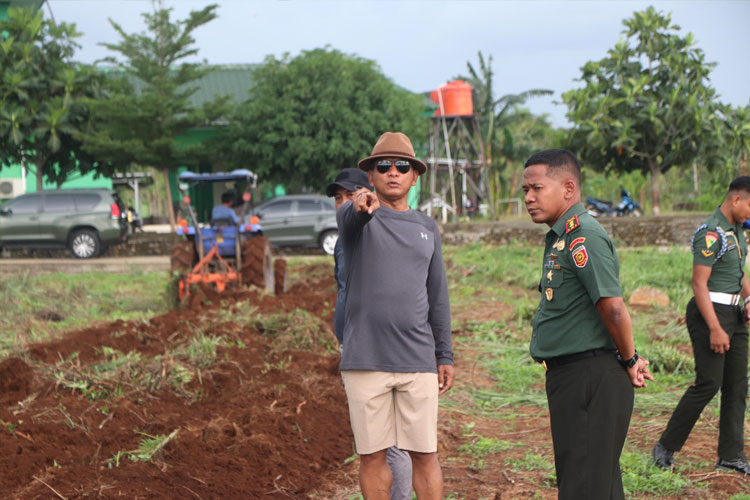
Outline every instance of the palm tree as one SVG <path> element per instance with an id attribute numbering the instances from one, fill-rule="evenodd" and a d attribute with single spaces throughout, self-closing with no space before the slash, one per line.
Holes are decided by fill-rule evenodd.
<path id="1" fill-rule="evenodd" d="M 479 118 L 480 128 L 484 133 L 485 158 L 492 172 L 490 189 L 493 193 L 497 192 L 502 183 L 501 171 L 508 161 L 516 160 L 516 142 L 514 138 L 513 125 L 530 119 L 530 113 L 521 111 L 520 107 L 530 98 L 554 94 L 550 89 L 532 89 L 516 94 L 507 94 L 495 100 L 493 86 L 492 54 L 486 59 L 480 50 L 478 56 L 478 71 L 471 62 L 467 62 L 469 77 L 460 77 L 471 84 L 474 99 L 475 111 Z M 499 159 L 494 153 L 500 152 Z"/>

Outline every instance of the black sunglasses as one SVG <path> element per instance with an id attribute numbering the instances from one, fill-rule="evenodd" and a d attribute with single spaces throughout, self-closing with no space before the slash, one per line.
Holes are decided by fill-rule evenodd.
<path id="1" fill-rule="evenodd" d="M 375 165 L 379 173 L 384 174 L 388 172 L 391 169 L 392 163 L 396 168 L 401 174 L 405 174 L 409 172 L 411 168 L 411 162 L 404 160 L 398 160 L 394 161 L 388 160 L 378 160 Z"/>

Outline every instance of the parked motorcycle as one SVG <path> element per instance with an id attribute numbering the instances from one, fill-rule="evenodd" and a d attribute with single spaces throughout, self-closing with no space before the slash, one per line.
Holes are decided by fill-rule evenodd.
<path id="1" fill-rule="evenodd" d="M 588 197 L 586 197 L 586 208 L 589 214 L 595 217 L 616 217 L 627 216 L 640 217 L 642 214 L 642 209 L 640 204 L 634 201 L 628 190 L 623 189 L 621 192 L 621 202 L 615 206 L 612 201 L 604 200 Z"/>

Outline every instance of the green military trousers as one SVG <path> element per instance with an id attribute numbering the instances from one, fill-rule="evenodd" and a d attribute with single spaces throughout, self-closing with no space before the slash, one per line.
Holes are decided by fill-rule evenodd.
<path id="1" fill-rule="evenodd" d="M 688 388 L 674 411 L 660 440 L 663 446 L 672 451 L 680 451 L 702 411 L 721 388 L 721 393 L 718 456 L 726 461 L 745 457 L 743 431 L 747 391 L 748 335 L 738 307 L 714 303 L 714 309 L 721 325 L 730 338 L 730 350 L 723 354 L 716 353 L 710 349 L 710 331 L 693 298 L 688 304 L 686 311 L 686 321 L 694 352 L 696 378 L 694 384 Z"/>
<path id="2" fill-rule="evenodd" d="M 634 390 L 626 371 L 616 360 L 614 353 L 608 353 L 552 368 L 546 373 L 546 383 L 558 486 L 559 500 L 624 500 L 624 495 L 619 460 L 627 433 L 634 402 Z"/>

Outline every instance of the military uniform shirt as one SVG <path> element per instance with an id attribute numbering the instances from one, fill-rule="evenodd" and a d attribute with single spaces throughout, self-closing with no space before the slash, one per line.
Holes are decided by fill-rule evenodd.
<path id="1" fill-rule="evenodd" d="M 712 269 L 708 282 L 709 291 L 735 294 L 741 292 L 744 273 L 744 267 L 747 250 L 747 245 L 741 223 L 731 224 L 721 210 L 717 209 L 704 223 L 694 235 L 692 244 L 693 264 L 711 267 Z M 722 245 L 726 245 L 724 253 L 717 259 L 721 253 Z M 724 235 L 724 242 L 721 236 L 722 231 Z"/>
<path id="2" fill-rule="evenodd" d="M 541 299 L 533 321 L 533 328 L 530 350 L 531 356 L 538 361 L 599 348 L 617 349 L 596 307 L 597 301 L 603 297 L 618 297 L 622 295 L 619 280 L 619 263 L 615 249 L 606 232 L 596 220 L 588 214 L 582 204 L 578 203 L 572 207 L 555 223 L 547 234 L 544 253 L 542 279 L 540 283 Z"/>

